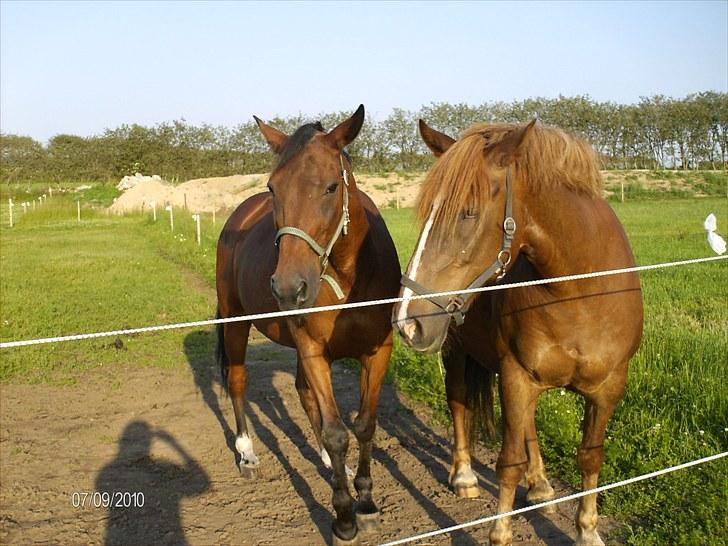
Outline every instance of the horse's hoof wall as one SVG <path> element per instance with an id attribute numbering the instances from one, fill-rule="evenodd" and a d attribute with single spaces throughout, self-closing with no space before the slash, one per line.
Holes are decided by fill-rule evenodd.
<path id="1" fill-rule="evenodd" d="M 259 465 L 246 465 L 241 463 L 239 465 L 239 469 L 241 477 L 248 480 L 252 480 L 257 479 L 259 475 L 258 473 Z"/>
<path id="2" fill-rule="evenodd" d="M 339 537 L 334 533 L 332 535 L 332 546 L 360 546 L 360 540 L 358 534 L 348 540 L 343 539 Z"/>
<path id="3" fill-rule="evenodd" d="M 367 532 L 378 532 L 381 525 L 380 512 L 364 513 L 356 512 L 356 520 L 357 526 L 360 531 Z"/>
<path id="4" fill-rule="evenodd" d="M 478 485 L 454 485 L 453 489 L 456 495 L 461 498 L 478 498 L 480 495 L 480 491 Z"/>

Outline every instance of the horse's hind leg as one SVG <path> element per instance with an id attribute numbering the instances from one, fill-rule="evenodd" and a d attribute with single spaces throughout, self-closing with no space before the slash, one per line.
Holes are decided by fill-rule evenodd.
<path id="1" fill-rule="evenodd" d="M 356 517 L 358 527 L 366 531 L 378 529 L 380 520 L 379 511 L 372 497 L 373 482 L 371 476 L 371 457 L 373 445 L 373 439 L 377 422 L 377 410 L 382 382 L 388 366 L 392 349 L 392 333 L 374 355 L 366 355 L 361 358 L 360 389 L 360 408 L 353 427 L 359 446 L 359 457 L 357 471 L 354 484 L 358 494 L 358 500 L 356 504 Z"/>
<path id="2" fill-rule="evenodd" d="M 248 432 L 244 409 L 244 403 L 247 375 L 245 360 L 250 324 L 246 322 L 238 322 L 224 324 L 224 345 L 228 360 L 227 379 L 227 388 L 232 401 L 236 423 L 236 437 L 235 446 L 240 458 L 238 465 L 242 476 L 248 478 L 257 477 L 257 470 L 259 466 L 259 460 L 254 451 L 252 440 Z"/>
<path id="3" fill-rule="evenodd" d="M 445 378 L 447 401 L 452 416 L 454 432 L 452 454 L 452 464 L 449 475 L 449 484 L 458 497 L 469 498 L 474 498 L 480 495 L 477 478 L 472 470 L 469 441 L 469 433 L 467 424 L 469 420 L 467 402 L 466 363 L 468 357 L 462 349 L 452 348 L 443 355 L 443 362 L 446 372 Z"/>
<path id="4" fill-rule="evenodd" d="M 603 444 L 607 424 L 615 408 L 623 393 L 627 375 L 626 364 L 619 369 L 614 371 L 595 393 L 584 394 L 586 400 L 583 425 L 583 435 L 581 444 L 578 450 L 577 461 L 582 477 L 582 490 L 594 489 L 598 484 L 598 478 L 604 458 Z M 576 544 L 582 546 L 603 546 L 603 542 L 597 531 L 598 516 L 597 509 L 597 493 L 581 497 L 576 519 L 577 535 Z"/>
<path id="5" fill-rule="evenodd" d="M 500 515 L 512 511 L 517 487 L 527 468 L 526 434 L 531 418 L 530 410 L 535 407 L 533 403 L 541 388 L 534 384 L 532 378 L 514 358 L 507 358 L 502 361 L 499 386 L 503 420 L 503 441 L 496 468 L 499 485 L 499 495 L 497 511 Z M 512 531 L 511 516 L 499 518 L 490 530 L 489 537 L 492 545 L 504 546 L 512 544 Z"/>
<path id="6" fill-rule="evenodd" d="M 551 499 L 555 496 L 554 490 L 550 484 L 545 472 L 545 468 L 543 462 L 540 452 L 535 422 L 535 415 L 537 399 L 534 399 L 532 406 L 529 410 L 530 416 L 529 424 L 526 433 L 526 449 L 528 457 L 528 465 L 525 476 L 528 487 L 527 499 L 530 503 L 535 504 Z M 555 512 L 555 505 L 549 505 L 541 509 L 545 513 L 551 513 Z"/>

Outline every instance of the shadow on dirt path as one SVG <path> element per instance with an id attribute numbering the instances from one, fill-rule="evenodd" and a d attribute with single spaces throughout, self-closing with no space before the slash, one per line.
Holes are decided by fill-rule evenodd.
<path id="1" fill-rule="evenodd" d="M 95 486 L 96 493 L 84 501 L 90 504 L 102 504 L 108 511 L 104 542 L 107 546 L 131 544 L 187 544 L 181 521 L 180 506 L 182 498 L 199 496 L 210 487 L 209 477 L 200 465 L 172 436 L 162 429 L 152 429 L 146 421 L 134 420 L 126 426 L 119 441 L 119 449 L 116 458 L 102 469 L 98 475 Z M 155 459 L 151 457 L 150 449 L 153 439 L 162 442 L 179 456 L 183 463 Z"/>
<path id="2" fill-rule="evenodd" d="M 446 489 L 450 460 L 450 443 L 445 431 L 428 426 L 389 384 L 382 391 L 374 459 L 394 483 L 400 499 L 399 506 L 380 503 L 382 511 L 405 512 L 394 519 L 412 518 L 400 505 L 415 504 L 429 522 L 419 532 L 446 527 L 494 513 L 497 493 L 497 482 L 493 466 L 497 454 L 480 448 L 473 458 L 473 469 L 478 475 L 483 497 L 473 501 L 457 499 Z M 322 539 L 329 540 L 332 514 L 330 502 L 322 503 L 314 499 L 312 486 L 327 488 L 330 472 L 322 464 L 314 444 L 308 421 L 304 419 L 300 426 L 289 410 L 291 404 L 302 415 L 295 389 L 285 392 L 278 386 L 283 378 L 292 387 L 295 380 L 295 354 L 292 350 L 274 345 L 257 334 L 248 347 L 248 386 L 246 415 L 258 441 L 278 460 L 297 495 L 304 501 Z M 185 351 L 196 385 L 209 409 L 219 422 L 221 431 L 230 451 L 230 467 L 231 479 L 234 471 L 234 436 L 221 407 L 231 405 L 222 388 L 219 371 L 211 357 L 214 351 L 214 337 L 210 331 L 203 330 L 190 333 L 185 337 Z M 534 540 L 530 543 L 554 546 L 573 543 L 562 522 L 558 525 L 540 514 L 529 515 L 527 526 L 522 518 L 515 518 L 514 536 Z M 358 372 L 335 364 L 333 370 L 335 395 L 343 418 L 349 427 L 358 407 Z M 440 537 L 437 544 L 469 545 L 482 543 L 483 529 L 475 533 L 468 529 Z M 316 469 L 318 484 L 310 484 L 297 468 L 295 460 L 304 459 Z M 457 506 L 482 507 L 476 514 L 463 518 L 454 516 L 448 508 Z M 375 475 L 375 492 L 391 491 L 391 485 L 382 483 L 381 475 Z M 298 452 L 294 458 L 279 439 L 282 433 Z M 516 507 L 525 506 L 525 488 L 519 487 Z M 351 437 L 349 461 L 355 461 L 356 441 Z M 423 487 L 422 474 L 428 475 L 428 487 Z M 519 526 L 532 528 L 532 533 L 519 530 Z M 397 533 L 387 538 L 401 538 L 402 534 Z"/>

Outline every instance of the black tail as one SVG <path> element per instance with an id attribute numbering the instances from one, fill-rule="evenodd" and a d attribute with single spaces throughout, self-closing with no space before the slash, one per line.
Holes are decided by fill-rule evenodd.
<path id="1" fill-rule="evenodd" d="M 229 367 L 229 361 L 225 350 L 224 339 L 224 325 L 220 323 L 216 324 L 217 341 L 215 355 L 216 360 L 219 366 L 223 385 L 225 392 L 227 392 L 227 379 Z M 221 318 L 219 307 L 216 314 L 216 319 Z"/>
<path id="2" fill-rule="evenodd" d="M 496 432 L 494 410 L 494 398 L 495 374 L 491 369 L 481 365 L 468 355 L 466 363 L 465 377 L 467 385 L 467 405 L 470 410 L 470 420 L 469 427 L 471 446 L 482 436 L 491 439 L 496 439 Z"/>

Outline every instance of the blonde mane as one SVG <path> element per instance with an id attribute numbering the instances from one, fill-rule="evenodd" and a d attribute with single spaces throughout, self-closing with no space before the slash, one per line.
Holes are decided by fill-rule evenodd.
<path id="1" fill-rule="evenodd" d="M 459 139 L 436 162 L 423 182 L 418 199 L 417 215 L 421 224 L 431 215 L 433 204 L 438 203 L 435 222 L 443 226 L 455 226 L 458 217 L 464 209 L 481 209 L 491 199 L 491 184 L 488 173 L 489 156 L 487 152 L 514 130 L 523 127 L 515 124 L 477 124 L 465 131 Z M 539 193 L 562 187 L 572 191 L 596 197 L 601 195 L 602 182 L 597 155 L 588 143 L 559 129 L 536 125 L 530 131 L 511 165 L 514 183 L 525 183 L 530 193 Z"/>

